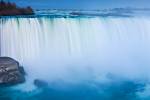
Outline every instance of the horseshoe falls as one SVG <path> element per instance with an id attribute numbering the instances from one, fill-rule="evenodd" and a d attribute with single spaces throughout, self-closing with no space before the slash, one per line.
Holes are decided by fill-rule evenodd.
<path id="1" fill-rule="evenodd" d="M 43 17 L 33 17 L 29 18 L 23 17 L 12 17 L 0 18 L 0 56 L 6 56 L 11 57 L 19 61 L 24 68 L 26 73 L 26 82 L 23 84 L 8 88 L 0 91 L 2 93 L 6 94 L 2 97 L 0 95 L 0 98 L 8 98 L 11 100 L 41 100 L 44 98 L 48 100 L 150 100 L 150 93 L 149 95 L 150 88 L 150 41 L 150 17 L 88 17 L 77 17 L 71 18 L 41 16 Z M 38 87 L 34 85 L 34 80 L 41 80 L 39 81 L 40 86 Z"/>

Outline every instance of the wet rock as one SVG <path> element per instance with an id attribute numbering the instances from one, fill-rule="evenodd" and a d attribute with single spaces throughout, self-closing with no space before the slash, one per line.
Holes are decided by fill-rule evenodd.
<path id="1" fill-rule="evenodd" d="M 49 86 L 48 85 L 48 83 L 42 80 L 36 79 L 34 81 L 34 85 L 40 88 L 45 87 Z"/>
<path id="2" fill-rule="evenodd" d="M 7 57 L 0 57 L 0 85 L 12 85 L 20 83 L 23 83 L 25 80 L 24 75 L 23 71 L 24 72 L 23 68 L 20 67 L 18 62 L 15 60 L 11 58 Z"/>
<path id="3" fill-rule="evenodd" d="M 23 67 L 24 66 L 19 66 L 19 70 L 21 74 L 22 73 L 24 75 L 26 75 L 26 73 Z"/>

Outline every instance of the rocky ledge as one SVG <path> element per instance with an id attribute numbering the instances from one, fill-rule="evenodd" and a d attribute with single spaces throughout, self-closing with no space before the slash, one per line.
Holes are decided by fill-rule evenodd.
<path id="1" fill-rule="evenodd" d="M 25 80 L 23 67 L 20 67 L 19 62 L 18 62 L 15 60 L 11 58 L 7 57 L 0 57 L 0 85 L 13 85 L 21 83 L 23 83 Z"/>

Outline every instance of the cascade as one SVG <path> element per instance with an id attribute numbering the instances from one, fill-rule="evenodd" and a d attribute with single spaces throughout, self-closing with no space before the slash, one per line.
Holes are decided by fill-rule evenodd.
<path id="1" fill-rule="evenodd" d="M 69 82 L 77 82 L 87 80 L 100 80 L 100 76 L 104 74 L 112 73 L 117 75 L 121 75 L 128 78 L 149 78 L 150 54 L 150 18 L 145 18 L 131 17 L 123 18 L 119 17 L 119 18 L 110 17 L 104 18 L 105 17 L 82 18 L 54 18 L 43 17 L 39 18 L 0 18 L 0 52 L 1 56 L 8 56 L 13 58 L 19 61 L 24 67 L 26 71 L 28 76 L 34 78 L 32 79 L 38 78 L 43 79 L 49 81 L 59 80 L 63 80 Z"/>

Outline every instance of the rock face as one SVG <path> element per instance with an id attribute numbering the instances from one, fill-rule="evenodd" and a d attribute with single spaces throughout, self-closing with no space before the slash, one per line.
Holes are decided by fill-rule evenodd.
<path id="1" fill-rule="evenodd" d="M 0 57 L 0 85 L 12 85 L 24 82 L 25 80 L 23 70 L 24 69 L 20 67 L 18 62 L 15 60 L 11 58 L 7 57 Z"/>

